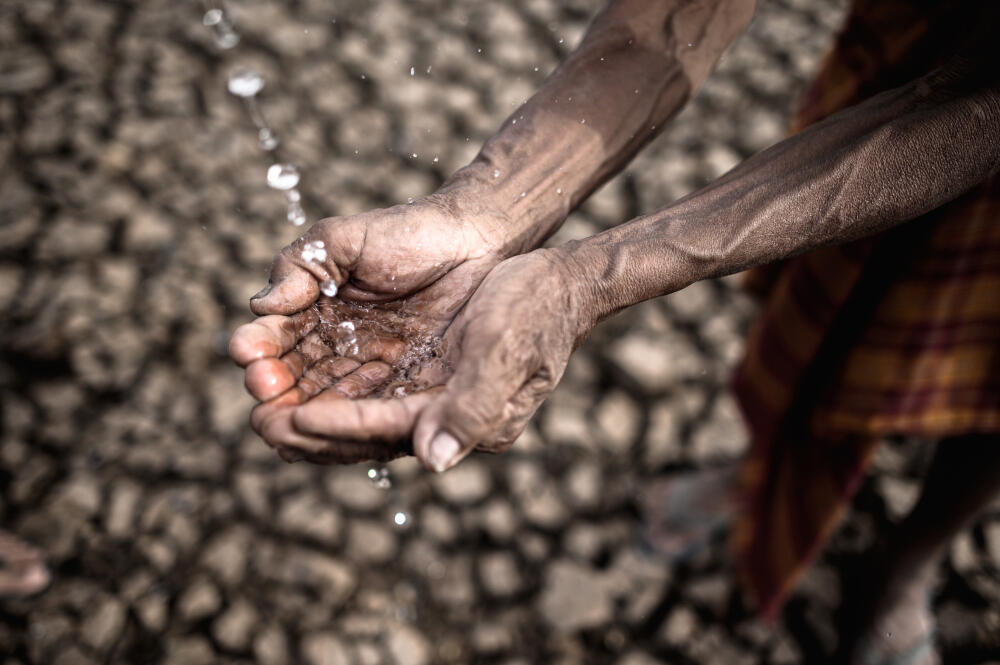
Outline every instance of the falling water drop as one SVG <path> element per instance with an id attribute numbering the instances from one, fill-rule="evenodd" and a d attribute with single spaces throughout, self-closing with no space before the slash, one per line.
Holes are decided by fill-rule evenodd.
<path id="1" fill-rule="evenodd" d="M 294 165 L 285 163 L 272 164 L 267 171 L 266 178 L 268 186 L 274 189 L 281 190 L 290 190 L 294 188 L 298 185 L 300 178 L 299 172 Z"/>
<path id="2" fill-rule="evenodd" d="M 231 19 L 223 8 L 210 8 L 203 16 L 203 24 L 207 27 L 211 28 L 217 45 L 220 49 L 230 49 L 237 45 L 240 39 L 239 35 Z"/>
<path id="3" fill-rule="evenodd" d="M 269 128 L 265 127 L 258 130 L 259 147 L 266 151 L 273 151 L 279 144 L 279 140 L 275 133 Z"/>
<path id="4" fill-rule="evenodd" d="M 393 487 L 388 468 L 384 464 L 371 467 L 367 470 L 367 476 L 374 486 L 380 489 L 387 490 Z"/>
<path id="5" fill-rule="evenodd" d="M 337 295 L 338 289 L 336 283 L 332 280 L 323 280 L 320 284 L 320 289 L 323 294 L 328 297 L 333 297 Z"/>
<path id="6" fill-rule="evenodd" d="M 263 88 L 265 83 L 262 75 L 255 70 L 247 68 L 242 68 L 233 72 L 230 76 L 227 82 L 227 89 L 232 94 L 243 98 L 252 97 L 258 94 Z"/>

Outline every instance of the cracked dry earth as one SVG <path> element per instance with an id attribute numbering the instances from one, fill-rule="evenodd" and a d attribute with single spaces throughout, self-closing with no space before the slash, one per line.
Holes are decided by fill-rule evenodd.
<path id="1" fill-rule="evenodd" d="M 247 298 L 262 285 L 272 255 L 296 233 L 284 220 L 282 195 L 263 186 L 266 163 L 242 109 L 225 91 L 225 76 L 237 63 L 257 67 L 267 78 L 261 107 L 282 138 L 281 156 L 301 167 L 303 202 L 311 219 L 396 203 L 424 194 L 461 165 L 580 37 L 597 0 L 486 2 L 475 0 L 232 1 L 231 11 L 244 39 L 232 52 L 217 51 L 193 1 L 5 0 L 0 6 L 0 383 L 0 505 L 3 527 L 44 548 L 56 579 L 37 599 L 0 601 L 0 661 L 3 665 L 180 664 L 342 665 L 452 663 L 776 664 L 814 662 L 829 645 L 840 580 L 875 534 L 912 503 L 927 450 L 919 441 L 885 446 L 852 514 L 773 628 L 756 623 L 741 603 L 718 546 L 674 571 L 646 561 L 634 545 L 636 488 L 664 471 L 712 465 L 739 457 L 747 439 L 725 385 L 754 309 L 732 279 L 706 282 L 632 310 L 600 327 L 571 363 L 566 378 L 509 455 L 475 456 L 445 475 L 430 478 L 406 458 L 392 463 L 393 488 L 378 490 L 363 469 L 284 465 L 249 429 L 241 374 L 223 355 L 231 329 L 248 319 Z M 843 13 L 842 0 L 763 0 L 754 25 L 727 55 L 698 98 L 632 166 L 573 215 L 554 242 L 583 236 L 669 202 L 781 137 L 789 111 Z M 1000 662 L 1000 512 L 996 508 L 956 542 L 942 568 L 935 605 L 945 663 Z"/>

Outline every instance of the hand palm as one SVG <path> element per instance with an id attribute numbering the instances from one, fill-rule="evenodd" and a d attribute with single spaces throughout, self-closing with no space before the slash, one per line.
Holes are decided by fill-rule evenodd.
<path id="1" fill-rule="evenodd" d="M 237 331 L 230 349 L 235 360 L 247 366 L 247 389 L 264 402 L 255 409 L 251 422 L 266 439 L 274 438 L 269 433 L 290 431 L 287 409 L 322 394 L 335 398 L 360 398 L 380 392 L 408 391 L 442 382 L 443 366 L 437 358 L 436 342 L 498 258 L 489 252 L 476 249 L 483 244 L 474 219 L 457 221 L 432 206 L 402 206 L 342 219 L 325 220 L 280 253 L 272 270 L 272 287 L 251 303 L 255 313 L 267 315 Z M 342 284 L 335 298 L 319 295 L 319 283 L 332 278 Z M 315 461 L 353 461 L 351 454 L 319 460 L 306 454 Z M 373 457 L 370 445 L 357 453 L 364 457 Z M 405 451 L 394 450 L 381 456 L 395 456 Z"/>

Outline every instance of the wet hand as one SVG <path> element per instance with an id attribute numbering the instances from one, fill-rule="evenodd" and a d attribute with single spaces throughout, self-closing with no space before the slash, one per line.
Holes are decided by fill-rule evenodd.
<path id="1" fill-rule="evenodd" d="M 366 454 L 414 452 L 428 468 L 440 471 L 452 467 L 473 449 L 495 452 L 507 450 L 560 379 L 573 349 L 581 342 L 593 325 L 586 287 L 554 250 L 540 250 L 502 262 L 490 273 L 444 335 L 439 354 L 430 355 L 411 369 L 416 391 L 397 398 L 347 398 L 338 390 L 328 390 L 290 410 L 281 432 L 273 432 L 272 444 L 285 454 L 322 460 L 325 455 L 342 460 L 345 452 Z"/>
<path id="2" fill-rule="evenodd" d="M 230 343 L 230 355 L 245 368 L 247 389 L 262 402 L 254 411 L 250 422 L 270 444 L 289 433 L 289 409 L 326 390 L 347 399 L 365 397 L 404 373 L 400 368 L 418 354 L 426 354 L 431 341 L 437 339 L 491 267 L 501 260 L 493 240 L 503 228 L 503 218 L 488 211 L 464 209 L 446 197 L 433 196 L 415 203 L 350 217 L 322 220 L 279 254 L 273 265 L 269 286 L 251 300 L 251 308 L 262 317 L 236 330 Z M 390 451 L 369 441 L 355 446 L 343 441 L 338 454 L 306 455 L 281 452 L 286 459 L 307 456 L 314 461 L 345 462 L 392 457 L 402 453 L 398 446 Z M 339 292 L 334 299 L 320 294 L 331 281 Z"/>

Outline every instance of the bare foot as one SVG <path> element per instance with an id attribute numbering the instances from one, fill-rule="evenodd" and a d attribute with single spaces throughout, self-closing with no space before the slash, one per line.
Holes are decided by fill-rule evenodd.
<path id="1" fill-rule="evenodd" d="M 24 598 L 40 592 L 48 586 L 51 580 L 51 575 L 39 550 L 6 531 L 0 530 L 0 597 L 15 598 Z"/>

